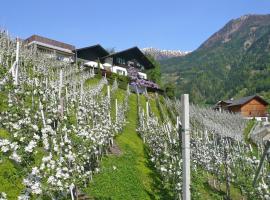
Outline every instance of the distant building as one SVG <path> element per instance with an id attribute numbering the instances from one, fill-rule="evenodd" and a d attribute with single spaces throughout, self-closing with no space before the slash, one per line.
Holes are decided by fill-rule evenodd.
<path id="1" fill-rule="evenodd" d="M 43 53 L 49 57 L 55 57 L 59 60 L 65 61 L 68 62 L 73 62 L 75 59 L 74 55 L 75 57 L 74 49 L 75 51 L 75 46 L 44 37 L 37 35 L 33 35 L 23 41 L 29 46 L 34 46 L 36 47 L 38 51 Z"/>
<path id="2" fill-rule="evenodd" d="M 243 98 L 235 100 L 231 99 L 232 100 L 219 101 L 214 107 L 214 109 L 219 110 L 226 110 L 230 112 L 236 113 L 240 113 L 243 117 L 248 118 L 255 118 L 258 120 L 268 120 L 267 107 L 269 103 L 261 97 L 257 95 L 253 95 L 251 96 L 243 97 Z"/>

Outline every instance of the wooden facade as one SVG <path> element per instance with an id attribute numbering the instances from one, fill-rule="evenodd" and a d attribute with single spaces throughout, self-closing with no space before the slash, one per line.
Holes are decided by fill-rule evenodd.
<path id="1" fill-rule="evenodd" d="M 242 116 L 250 118 L 251 117 L 267 117 L 267 106 L 269 105 L 267 101 L 264 100 L 264 99 L 257 95 L 253 95 L 253 96 L 244 97 L 240 99 L 236 100 L 232 100 L 222 101 L 218 102 L 214 108 L 217 109 L 227 110 L 227 111 L 235 113 L 240 113 Z"/>
<path id="2" fill-rule="evenodd" d="M 256 99 L 252 99 L 252 100 L 245 104 L 241 106 L 239 112 L 241 112 L 242 115 L 246 117 L 266 117 L 267 111 L 267 105 L 266 105 L 258 100 Z M 233 106 L 232 109 L 234 108 Z"/>

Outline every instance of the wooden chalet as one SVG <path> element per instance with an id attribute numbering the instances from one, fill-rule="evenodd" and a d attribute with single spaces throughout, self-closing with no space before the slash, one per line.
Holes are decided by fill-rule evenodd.
<path id="1" fill-rule="evenodd" d="M 122 51 L 111 54 L 104 57 L 102 59 L 105 63 L 109 63 L 113 65 L 127 68 L 128 67 L 135 67 L 141 70 L 150 69 L 155 67 L 153 64 L 141 50 L 137 47 L 133 47 Z"/>
<path id="2" fill-rule="evenodd" d="M 242 116 L 248 118 L 256 118 L 260 120 L 262 118 L 268 118 L 267 107 L 269 103 L 261 97 L 257 95 L 253 95 L 251 96 L 244 97 L 240 99 L 234 100 L 219 101 L 215 106 L 214 109 L 219 110 L 226 110 L 230 112 L 237 113 L 241 113 Z"/>

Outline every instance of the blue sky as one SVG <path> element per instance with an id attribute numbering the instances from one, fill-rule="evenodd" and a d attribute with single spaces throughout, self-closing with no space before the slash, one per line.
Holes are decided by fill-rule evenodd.
<path id="1" fill-rule="evenodd" d="M 146 47 L 153 47 L 165 49 L 194 50 L 204 41 L 215 32 L 225 25 L 229 20 L 248 14 L 270 14 L 270 0 L 1 0 L 0 27 L 4 27 L 14 36 L 25 38 L 33 34 L 38 34 L 61 41 L 73 44 L 77 47 L 83 47 L 99 43 L 106 48 L 115 48 L 119 50 L 133 46 Z"/>

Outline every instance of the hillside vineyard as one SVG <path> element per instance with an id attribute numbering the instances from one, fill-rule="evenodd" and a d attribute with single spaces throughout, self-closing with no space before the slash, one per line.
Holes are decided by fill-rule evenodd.
<path id="1" fill-rule="evenodd" d="M 119 88 L 116 79 L 111 86 L 106 77 L 97 77 L 93 70 L 44 56 L 33 48 L 26 48 L 1 31 L 0 38 L 0 84 L 0 181 L 0 199 L 77 199 L 78 193 L 83 192 L 87 193 L 91 183 L 95 184 L 95 177 L 102 173 L 101 168 L 102 159 L 108 155 L 109 148 L 114 144 L 116 136 L 121 135 L 124 127 L 128 125 L 127 116 L 130 110 L 136 109 L 138 114 L 131 117 L 138 120 L 136 130 L 148 150 L 149 161 L 154 167 L 156 172 L 161 178 L 162 187 L 166 189 L 169 199 L 181 199 L 182 183 L 182 169 L 181 142 L 179 138 L 179 132 L 178 119 L 182 111 L 180 101 L 168 99 L 156 93 L 135 94 L 130 92 L 128 84 L 125 90 Z M 216 111 L 194 105 L 190 105 L 191 143 L 192 197 L 196 199 L 204 199 L 199 190 L 201 185 L 200 179 L 203 174 L 210 174 L 213 188 L 220 191 L 225 186 L 224 194 L 217 194 L 213 198 L 231 197 L 236 189 L 240 197 L 254 199 L 269 199 L 269 168 L 267 163 L 263 164 L 263 174 L 254 188 L 252 184 L 264 146 L 260 143 L 252 145 L 246 141 L 243 134 L 248 122 L 239 115 Z M 122 94 L 121 98 L 117 97 L 118 92 Z M 6 178 L 3 172 L 11 176 Z M 132 101 L 136 98 L 136 104 Z"/>

